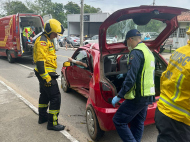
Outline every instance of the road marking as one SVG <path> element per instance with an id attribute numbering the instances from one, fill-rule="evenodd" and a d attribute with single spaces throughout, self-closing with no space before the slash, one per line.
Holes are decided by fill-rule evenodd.
<path id="1" fill-rule="evenodd" d="M 34 112 L 37 114 L 39 114 L 38 111 L 38 109 L 32 104 L 27 100 L 19 94 L 13 89 L 9 86 L 4 83 L 4 82 L 0 80 L 0 83 L 4 85 L 6 87 L 8 87 L 6 88 L 14 94 L 20 99 L 28 106 L 29 106 L 29 109 L 30 107 L 33 111 Z M 68 139 L 72 142 L 80 142 L 77 140 L 69 134 L 66 130 L 63 130 L 58 132 L 62 133 L 62 134 Z"/>
<path id="2" fill-rule="evenodd" d="M 19 65 L 31 70 L 34 70 L 34 68 L 29 67 L 22 64 L 16 63 Z"/>

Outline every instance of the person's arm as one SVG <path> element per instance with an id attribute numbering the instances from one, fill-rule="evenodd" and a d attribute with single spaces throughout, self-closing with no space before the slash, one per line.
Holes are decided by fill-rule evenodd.
<path id="1" fill-rule="evenodd" d="M 36 66 L 38 70 L 38 72 L 42 78 L 42 79 L 46 80 L 47 83 L 51 81 L 51 77 L 46 70 L 45 66 L 45 62 L 47 59 L 47 55 L 45 51 L 46 50 L 48 49 L 49 51 L 48 43 L 44 41 L 37 41 L 39 42 L 35 44 L 37 44 L 34 52 L 36 53 Z"/>
<path id="2" fill-rule="evenodd" d="M 127 74 L 124 81 L 123 82 L 122 87 L 118 94 L 118 97 L 123 98 L 124 98 L 125 94 L 128 92 L 132 89 L 136 82 L 137 76 L 139 72 L 139 70 L 142 64 L 144 65 L 144 56 L 142 51 L 138 50 L 132 50 L 129 56 L 129 58 L 128 69 Z"/>
<path id="3" fill-rule="evenodd" d="M 69 57 L 68 60 L 70 62 L 72 62 L 78 65 L 79 65 L 83 66 L 87 68 L 88 67 L 87 64 L 80 61 L 75 60 Z"/>
<path id="4" fill-rule="evenodd" d="M 25 28 L 26 38 L 29 39 L 28 34 L 28 30 L 26 29 Z"/>

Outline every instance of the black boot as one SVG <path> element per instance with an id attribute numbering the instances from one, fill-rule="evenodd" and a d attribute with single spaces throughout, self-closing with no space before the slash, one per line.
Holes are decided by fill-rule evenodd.
<path id="1" fill-rule="evenodd" d="M 47 125 L 47 129 L 50 130 L 59 131 L 64 130 L 65 126 L 63 125 L 58 124 L 58 125 L 53 126 L 51 125 Z"/>

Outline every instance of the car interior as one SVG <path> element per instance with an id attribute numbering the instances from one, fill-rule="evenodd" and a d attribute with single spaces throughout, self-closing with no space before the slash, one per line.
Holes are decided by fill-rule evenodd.
<path id="1" fill-rule="evenodd" d="M 127 72 L 127 62 L 128 54 L 120 54 L 118 55 L 111 55 L 104 57 L 104 72 L 107 79 L 114 84 L 118 92 L 119 92 L 120 88 L 121 90 L 122 82 L 123 82 L 125 78 L 118 78 L 116 77 L 120 74 L 126 74 Z M 155 96 L 159 96 L 160 92 L 160 79 L 162 72 L 166 70 L 167 66 L 164 64 L 162 60 L 158 55 L 154 54 L 155 58 L 155 92 L 156 92 Z"/>

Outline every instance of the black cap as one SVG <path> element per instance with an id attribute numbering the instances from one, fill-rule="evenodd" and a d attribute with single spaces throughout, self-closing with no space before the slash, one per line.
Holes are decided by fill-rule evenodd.
<path id="1" fill-rule="evenodd" d="M 126 35 L 126 37 L 124 43 L 126 43 L 126 40 L 131 37 L 137 36 L 141 36 L 141 33 L 136 29 L 131 29 L 133 30 L 128 31 Z"/>

